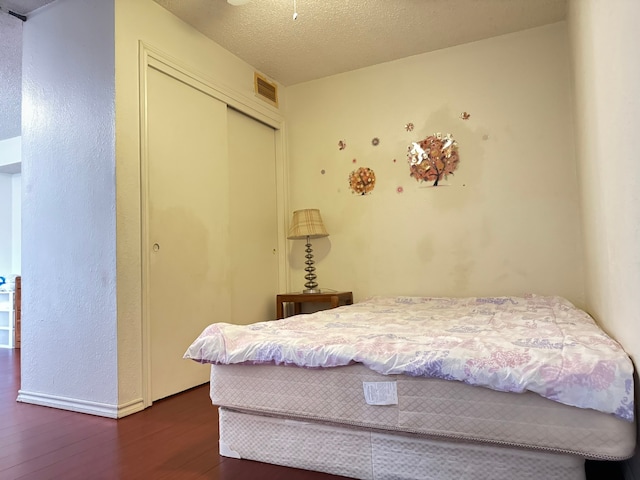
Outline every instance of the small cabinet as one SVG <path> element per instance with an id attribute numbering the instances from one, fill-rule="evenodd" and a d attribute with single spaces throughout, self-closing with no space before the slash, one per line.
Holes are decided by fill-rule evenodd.
<path id="1" fill-rule="evenodd" d="M 0 291 L 0 348 L 14 348 L 15 336 L 15 292 L 11 291 Z"/>
<path id="2" fill-rule="evenodd" d="M 294 315 L 300 314 L 302 310 L 302 304 L 309 303 L 328 303 L 330 309 L 336 308 L 342 303 L 349 305 L 353 304 L 353 296 L 352 292 L 333 292 L 329 293 L 323 293 L 311 294 L 299 293 L 277 294 L 276 299 L 277 318 L 281 319 L 285 318 L 285 303 L 294 303 Z"/>

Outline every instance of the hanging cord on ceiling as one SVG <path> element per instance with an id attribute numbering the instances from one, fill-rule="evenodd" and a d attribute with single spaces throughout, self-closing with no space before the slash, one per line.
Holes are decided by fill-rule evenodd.
<path id="1" fill-rule="evenodd" d="M 297 9 L 297 0 L 293 0 L 293 6 L 294 10 L 293 15 L 293 20 L 296 20 L 298 16 Z"/>
<path id="2" fill-rule="evenodd" d="M 0 5 L 0 12 L 4 13 L 6 14 L 17 18 L 24 22 L 28 21 L 26 16 L 7 9 L 4 7 Z"/>

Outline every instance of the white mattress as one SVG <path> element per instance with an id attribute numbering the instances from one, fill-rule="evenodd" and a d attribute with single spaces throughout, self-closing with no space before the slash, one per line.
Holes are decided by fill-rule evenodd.
<path id="1" fill-rule="evenodd" d="M 544 398 L 531 392 L 521 394 L 500 392 L 455 381 L 410 377 L 402 375 L 381 375 L 359 364 L 325 369 L 308 369 L 296 367 L 269 365 L 211 365 L 211 397 L 213 404 L 238 410 L 289 418 L 348 425 L 393 432 L 407 432 L 423 436 L 503 445 L 577 455 L 584 458 L 618 460 L 632 457 L 635 445 L 635 425 L 609 414 L 567 406 Z M 363 392 L 363 382 L 397 382 L 398 405 L 373 406 L 366 403 Z"/>
<path id="2" fill-rule="evenodd" d="M 575 456 L 470 443 L 430 439 L 395 433 L 383 433 L 355 427 L 325 425 L 246 413 L 220 408 L 220 455 L 324 472 L 365 480 L 449 480 L 585 480 L 584 459 Z"/>
<path id="3" fill-rule="evenodd" d="M 633 364 L 621 346 L 600 329 L 589 315 L 563 298 L 528 295 L 522 297 L 480 297 L 458 298 L 410 297 L 376 297 L 351 305 L 281 320 L 242 325 L 215 323 L 208 326 L 188 348 L 184 357 L 211 364 L 265 364 L 294 365 L 307 368 L 328 368 L 360 363 L 381 374 L 414 376 L 454 380 L 503 392 L 532 392 L 565 405 L 592 409 L 630 421 L 634 421 Z"/>

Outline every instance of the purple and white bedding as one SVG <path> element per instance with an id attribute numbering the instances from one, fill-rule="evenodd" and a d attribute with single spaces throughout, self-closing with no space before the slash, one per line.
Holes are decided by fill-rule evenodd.
<path id="1" fill-rule="evenodd" d="M 216 364 L 271 363 L 313 368 L 325 368 L 360 363 L 381 374 L 400 374 L 453 380 L 506 392 L 532 391 L 546 398 L 568 405 L 609 413 L 628 421 L 634 420 L 633 387 L 633 365 L 621 346 L 600 329 L 589 315 L 563 298 L 529 295 L 524 297 L 446 298 L 416 297 L 372 298 L 356 304 L 316 313 L 241 326 L 223 323 L 209 325 L 190 346 L 184 356 L 199 362 Z"/>

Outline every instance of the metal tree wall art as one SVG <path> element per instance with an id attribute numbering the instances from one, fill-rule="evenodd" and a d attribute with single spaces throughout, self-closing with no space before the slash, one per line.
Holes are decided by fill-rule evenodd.
<path id="1" fill-rule="evenodd" d="M 433 186 L 437 186 L 442 179 L 446 179 L 449 174 L 453 174 L 459 164 L 458 146 L 451 134 L 442 135 L 441 133 L 436 133 L 418 142 L 414 142 L 408 148 L 408 162 L 410 165 L 410 175 L 420 182 L 425 181 L 434 181 Z"/>
<path id="2" fill-rule="evenodd" d="M 349 176 L 349 186 L 353 193 L 360 195 L 364 195 L 370 193 L 375 187 L 375 183 L 376 179 L 374 171 L 372 169 L 365 167 L 361 167 L 356 170 L 352 171 Z"/>

